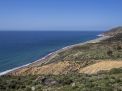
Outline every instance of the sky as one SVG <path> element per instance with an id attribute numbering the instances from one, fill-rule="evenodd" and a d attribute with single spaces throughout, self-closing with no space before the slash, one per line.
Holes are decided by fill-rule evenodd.
<path id="1" fill-rule="evenodd" d="M 0 0 L 0 30 L 17 30 L 15 31 L 22 30 L 67 30 L 105 30 L 113 27 L 120 26 L 122 25 L 122 0 Z"/>

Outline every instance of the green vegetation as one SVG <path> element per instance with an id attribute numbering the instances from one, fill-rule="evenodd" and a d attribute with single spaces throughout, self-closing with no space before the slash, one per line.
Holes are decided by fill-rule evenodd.
<path id="1" fill-rule="evenodd" d="M 0 91 L 32 91 L 33 87 L 35 90 L 36 91 L 43 91 L 44 89 L 50 91 L 122 91 L 122 68 L 118 69 L 112 69 L 111 71 L 107 72 L 103 72 L 93 75 L 88 75 L 75 73 L 71 73 L 66 75 L 56 75 L 58 76 L 52 75 L 40 75 L 36 76 L 32 75 L 24 76 L 16 76 L 18 77 L 6 76 L 0 77 Z"/>
<path id="2" fill-rule="evenodd" d="M 78 63 L 83 67 L 94 63 L 97 61 L 105 59 L 109 59 L 111 60 L 115 59 L 117 60 L 122 59 L 122 42 L 116 42 L 116 40 L 110 43 L 108 41 L 110 40 L 105 40 L 107 41 L 103 41 L 99 43 L 90 43 L 82 46 L 78 46 L 74 47 L 71 49 L 66 50 L 59 53 L 53 58 L 48 61 L 47 64 L 54 62 L 63 61 L 74 61 Z"/>

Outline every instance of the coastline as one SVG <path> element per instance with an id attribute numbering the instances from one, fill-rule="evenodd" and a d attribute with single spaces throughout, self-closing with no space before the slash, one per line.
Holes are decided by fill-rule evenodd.
<path id="1" fill-rule="evenodd" d="M 0 71 L 0 76 L 6 75 L 10 73 L 15 72 L 22 69 L 22 68 L 29 67 L 38 66 L 38 65 L 43 63 L 47 61 L 45 60 L 49 58 L 49 57 L 54 55 L 58 53 L 69 49 L 77 46 L 81 46 L 89 43 L 96 43 L 106 39 L 110 38 L 110 36 L 106 36 L 99 34 L 101 35 L 96 35 L 99 37 L 95 39 L 89 40 L 85 42 L 80 43 L 67 46 L 60 49 L 56 51 L 52 52 L 41 58 L 31 63 L 26 64 L 15 68 L 11 69 L 1 72 Z"/>

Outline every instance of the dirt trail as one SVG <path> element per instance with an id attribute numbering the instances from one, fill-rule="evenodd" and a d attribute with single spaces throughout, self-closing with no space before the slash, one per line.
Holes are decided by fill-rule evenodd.
<path id="1" fill-rule="evenodd" d="M 80 73 L 93 74 L 94 74 L 100 71 L 105 70 L 111 70 L 113 68 L 118 68 L 122 67 L 122 61 L 102 61 L 97 63 L 96 63 L 86 67 L 80 69 L 79 72 Z"/>

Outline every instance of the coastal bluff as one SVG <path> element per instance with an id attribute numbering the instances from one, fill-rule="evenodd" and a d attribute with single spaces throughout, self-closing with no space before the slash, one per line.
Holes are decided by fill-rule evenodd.
<path id="1" fill-rule="evenodd" d="M 8 72 L 5 74 L 0 76 L 0 91 L 122 91 L 122 32 L 122 28 L 114 28 L 114 31 L 113 29 L 107 32 L 101 34 L 104 36 L 99 37 L 96 39 L 88 41 L 84 43 L 77 44 L 66 47 L 54 52 L 49 54 L 41 59 L 40 59 L 33 63 L 19 68 L 12 71 Z"/>
<path id="2" fill-rule="evenodd" d="M 103 33 L 103 35 L 104 35 L 102 40 L 98 41 L 99 38 L 87 43 L 83 44 L 75 45 L 71 47 L 69 45 L 69 47 L 57 52 L 55 52 L 46 58 L 41 61 L 38 62 L 30 65 L 29 66 L 18 69 L 7 74 L 10 75 L 18 76 L 21 75 L 26 75 L 33 74 L 31 75 L 42 74 L 47 74 L 45 75 L 54 74 L 52 75 L 66 74 L 72 72 L 77 72 L 90 74 L 97 73 L 100 71 L 105 70 L 110 70 L 113 68 L 118 68 L 122 67 L 121 61 L 118 62 L 118 60 L 121 60 L 122 56 L 122 51 L 121 53 L 122 47 L 122 35 L 121 37 L 122 31 L 122 27 L 119 27 L 112 29 L 109 31 Z M 110 66 L 108 66 L 106 65 L 110 63 L 114 64 Z M 97 70 L 98 71 L 93 72 L 91 71 L 95 70 L 95 66 Z M 112 60 L 114 61 L 106 61 L 104 60 Z M 112 36 L 110 37 L 104 38 L 107 36 Z M 103 62 L 102 61 L 104 62 L 100 64 L 99 62 Z M 119 41 L 117 40 L 118 38 L 119 40 Z M 110 41 L 111 39 L 112 41 L 112 42 Z M 114 60 L 112 59 L 116 59 Z M 115 63 L 117 62 L 117 64 Z M 99 68 L 100 66 L 100 70 Z M 81 70 L 82 69 L 84 70 Z"/>

